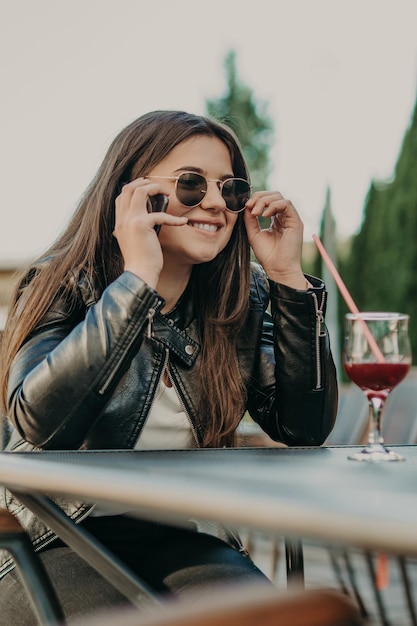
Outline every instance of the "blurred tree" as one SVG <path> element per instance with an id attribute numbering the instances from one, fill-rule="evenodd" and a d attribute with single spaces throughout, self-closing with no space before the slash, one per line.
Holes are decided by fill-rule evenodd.
<path id="1" fill-rule="evenodd" d="M 273 123 L 267 112 L 267 104 L 256 99 L 251 88 L 242 83 L 238 78 L 236 66 L 236 53 L 232 50 L 227 53 L 224 63 L 227 85 L 226 93 L 218 99 L 210 99 L 206 101 L 206 111 L 209 116 L 225 123 L 233 129 L 241 143 L 251 176 L 251 183 L 254 190 L 267 189 L 270 170 L 270 149 L 273 143 Z"/>
<path id="2" fill-rule="evenodd" d="M 365 310 L 396 310 L 410 314 L 410 330 L 414 360 L 417 355 L 417 192 L 417 102 L 402 144 L 392 180 L 388 182 L 379 182 L 372 181 L 365 202 L 363 220 L 359 231 L 352 240 L 351 251 L 343 270 L 347 284 L 359 308 Z"/>
<path id="3" fill-rule="evenodd" d="M 339 329 L 339 302 L 340 296 L 339 291 L 331 274 L 326 265 L 322 260 L 321 255 L 317 254 L 317 272 L 314 274 L 321 277 L 326 285 L 328 294 L 327 303 L 326 322 L 328 329 L 331 342 L 333 355 L 338 375 L 340 381 L 342 377 L 340 336 Z M 335 267 L 338 268 L 338 259 L 336 229 L 336 222 L 332 211 L 331 192 L 329 186 L 326 191 L 325 203 L 321 219 L 320 234 L 320 238 Z"/>

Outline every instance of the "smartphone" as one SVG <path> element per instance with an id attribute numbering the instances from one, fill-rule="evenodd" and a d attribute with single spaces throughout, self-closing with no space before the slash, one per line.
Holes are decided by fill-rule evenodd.
<path id="1" fill-rule="evenodd" d="M 149 196 L 147 204 L 147 209 L 149 213 L 154 212 L 165 212 L 167 208 L 168 204 L 169 197 L 162 193 L 151 196 Z"/>
<path id="2" fill-rule="evenodd" d="M 147 209 L 149 213 L 154 212 L 165 212 L 167 208 L 169 198 L 164 194 L 160 193 L 149 197 L 147 203 Z M 153 230 L 158 234 L 162 225 L 155 225 Z"/>

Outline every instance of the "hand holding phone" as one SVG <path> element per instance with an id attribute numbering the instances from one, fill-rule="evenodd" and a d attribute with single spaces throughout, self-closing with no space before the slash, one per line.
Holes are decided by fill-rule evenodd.
<path id="1" fill-rule="evenodd" d="M 167 195 L 160 193 L 155 195 L 149 196 L 147 203 L 147 207 L 148 213 L 157 212 L 165 212 L 167 208 L 169 199 Z M 161 225 L 155 225 L 154 228 L 158 235 Z"/>

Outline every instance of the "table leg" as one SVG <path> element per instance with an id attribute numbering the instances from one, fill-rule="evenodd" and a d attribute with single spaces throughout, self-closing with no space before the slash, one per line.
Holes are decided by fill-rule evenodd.
<path id="1" fill-rule="evenodd" d="M 302 541 L 293 539 L 285 538 L 286 563 L 287 573 L 287 580 L 289 585 L 293 585 L 304 586 L 304 562 Z"/>
<path id="2" fill-rule="evenodd" d="M 39 624 L 48 624 L 52 626 L 64 625 L 65 621 L 63 612 L 60 603 L 43 564 L 35 553 L 32 545 L 23 528 L 15 517 L 7 511 L 0 511 L 0 546 L 11 554 L 22 583 L 30 600 Z"/>

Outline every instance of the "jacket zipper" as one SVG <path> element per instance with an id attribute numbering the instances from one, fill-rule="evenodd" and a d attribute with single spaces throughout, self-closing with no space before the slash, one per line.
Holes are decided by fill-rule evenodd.
<path id="1" fill-rule="evenodd" d="M 316 346 L 316 389 L 320 389 L 322 385 L 321 361 L 320 338 L 326 335 L 324 323 L 324 316 L 323 312 L 325 301 L 326 295 L 324 291 L 323 293 L 320 305 L 319 306 L 317 295 L 314 293 L 312 293 L 315 308 L 316 324 L 315 342 Z"/>
<path id="2" fill-rule="evenodd" d="M 175 390 L 181 406 L 185 414 L 190 425 L 191 430 L 197 447 L 200 447 L 200 445 L 196 430 L 192 420 L 187 410 L 184 402 L 177 386 L 173 377 L 168 367 L 167 371 L 168 377 Z"/>
<path id="3" fill-rule="evenodd" d="M 152 411 L 152 410 L 158 390 L 159 382 L 158 383 L 158 384 L 153 395 L 152 401 L 146 418 L 139 433 L 138 438 L 139 440 L 140 434 L 144 428 L 149 416 Z M 168 362 L 169 356 L 169 351 L 167 348 L 165 351 L 165 355 L 163 364 L 161 369 L 161 373 L 160 380 L 162 379 L 164 371 L 166 370 Z"/>
<path id="4" fill-rule="evenodd" d="M 104 395 L 110 386 L 125 362 L 127 356 L 130 350 L 130 344 L 125 350 L 123 354 L 119 360 L 117 364 L 113 369 L 108 377 L 99 390 L 99 395 Z M 156 308 L 151 307 L 148 312 L 146 317 L 148 322 L 147 324 L 146 335 L 148 338 L 152 338 L 152 326 L 154 317 L 156 313 Z M 157 302 L 160 304 L 160 301 Z"/>
<path id="5" fill-rule="evenodd" d="M 226 526 L 223 526 L 224 529 L 233 547 L 239 551 L 242 555 L 246 557 L 251 557 L 249 552 L 243 543 L 238 533 Z"/>
<path id="6" fill-rule="evenodd" d="M 148 322 L 146 335 L 148 339 L 152 339 L 152 330 L 153 320 L 156 312 L 156 308 L 150 308 L 148 312 L 147 317 Z"/>

